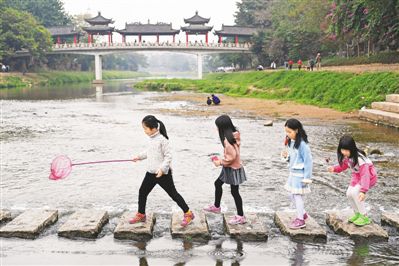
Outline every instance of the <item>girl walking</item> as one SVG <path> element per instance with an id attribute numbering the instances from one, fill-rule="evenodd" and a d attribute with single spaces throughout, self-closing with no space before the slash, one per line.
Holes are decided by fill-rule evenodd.
<path id="1" fill-rule="evenodd" d="M 311 183 L 312 169 L 312 158 L 310 149 L 308 145 L 308 137 L 300 121 L 296 119 L 288 119 L 285 124 L 286 140 L 288 151 L 283 151 L 282 155 L 289 163 L 289 176 L 286 184 L 285 189 L 290 192 L 290 196 L 296 208 L 297 216 L 291 223 L 289 227 L 292 229 L 298 229 L 306 227 L 305 221 L 308 217 L 304 207 L 303 195 L 311 192 L 310 191 L 309 184 Z"/>
<path id="2" fill-rule="evenodd" d="M 148 115 L 142 119 L 142 124 L 145 134 L 149 136 L 149 143 L 146 150 L 133 158 L 133 161 L 137 161 L 147 159 L 147 171 L 143 181 L 139 190 L 138 211 L 135 216 L 135 217 L 128 221 L 131 223 L 145 222 L 146 217 L 145 212 L 146 203 L 148 195 L 158 183 L 178 205 L 183 210 L 184 214 L 181 224 L 184 227 L 191 223 L 194 218 L 194 214 L 190 210 L 183 198 L 177 191 L 173 182 L 171 164 L 172 158 L 167 133 L 164 124 L 153 115 Z"/>
<path id="3" fill-rule="evenodd" d="M 239 185 L 243 183 L 247 179 L 245 173 L 240 157 L 240 134 L 236 127 L 234 126 L 230 117 L 226 115 L 223 115 L 218 117 L 215 121 L 218 131 L 221 143 L 224 148 L 224 158 L 220 160 L 218 157 L 212 159 L 215 166 L 221 166 L 222 170 L 219 176 L 214 183 L 215 187 L 215 198 L 214 203 L 203 210 L 215 213 L 220 213 L 221 209 L 220 204 L 222 196 L 222 185 L 225 183 L 230 185 L 232 195 L 234 199 L 237 210 L 237 215 L 233 216 L 229 222 L 229 224 L 242 224 L 246 223 L 246 219 L 244 215 L 242 199 L 239 193 Z"/>
<path id="4" fill-rule="evenodd" d="M 367 214 L 365 207 L 365 200 L 367 191 L 377 183 L 377 174 L 374 166 L 370 159 L 366 156 L 364 152 L 358 149 L 354 140 L 351 136 L 346 136 L 341 137 L 337 150 L 338 165 L 329 167 L 328 171 L 332 173 L 339 173 L 349 168 L 351 169 L 352 173 L 351 181 L 346 194 L 350 204 L 354 212 L 354 215 L 348 219 L 348 222 L 353 223 L 358 226 L 363 226 L 371 223 L 371 221 Z"/>

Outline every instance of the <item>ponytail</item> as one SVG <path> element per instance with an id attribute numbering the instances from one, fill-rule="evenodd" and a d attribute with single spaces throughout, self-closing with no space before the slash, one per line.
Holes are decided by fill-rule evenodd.
<path id="1" fill-rule="evenodd" d="M 143 118 L 142 123 L 147 127 L 151 129 L 156 128 L 158 129 L 158 123 L 159 125 L 159 132 L 167 139 L 169 139 L 167 135 L 167 132 L 165 126 L 162 121 L 158 120 L 155 116 L 151 115 L 148 115 Z"/>

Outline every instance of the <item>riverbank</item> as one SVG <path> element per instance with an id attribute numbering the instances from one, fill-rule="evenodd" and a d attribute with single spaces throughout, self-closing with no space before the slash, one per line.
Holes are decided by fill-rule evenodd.
<path id="1" fill-rule="evenodd" d="M 314 105 L 320 107 L 326 107 L 345 112 L 357 110 L 364 106 L 369 106 L 374 101 L 383 101 L 386 94 L 399 93 L 399 73 L 392 72 L 364 73 L 359 74 L 324 71 L 315 72 L 297 71 L 283 71 L 267 72 L 263 71 L 257 72 L 252 71 L 250 72 L 212 74 L 206 75 L 203 80 L 168 79 L 150 80 L 146 80 L 135 84 L 135 88 L 148 90 L 161 91 L 178 91 L 182 90 L 223 94 L 236 97 L 247 97 L 274 100 L 288 100 L 303 104 Z"/>
<path id="2" fill-rule="evenodd" d="M 46 72 L 29 73 L 23 74 L 18 72 L 4 73 L 0 73 L 0 89 L 7 88 L 24 87 L 28 87 L 36 85 L 60 85 L 70 83 L 90 82 L 95 79 L 94 72 L 90 71 L 44 71 Z M 140 72 L 128 71 L 103 71 L 103 80 L 118 79 L 128 79 L 147 76 L 149 74 Z"/>

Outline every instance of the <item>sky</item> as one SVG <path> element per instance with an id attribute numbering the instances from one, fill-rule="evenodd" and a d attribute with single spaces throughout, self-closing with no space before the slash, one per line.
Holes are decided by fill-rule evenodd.
<path id="1" fill-rule="evenodd" d="M 116 22 L 112 25 L 117 29 L 123 29 L 126 22 L 130 23 L 135 22 L 147 23 L 149 18 L 150 23 L 162 22 L 171 23 L 174 29 L 180 29 L 180 27 L 185 25 L 183 19 L 192 17 L 197 10 L 200 16 L 207 18 L 211 18 L 208 26 L 214 26 L 214 30 L 220 30 L 222 25 L 234 25 L 234 15 L 237 10 L 236 4 L 237 0 L 63 0 L 66 12 L 72 15 L 87 13 L 96 16 L 99 10 L 105 18 L 111 18 Z M 204 36 L 190 36 L 190 40 L 204 40 Z M 179 36 L 176 36 L 176 40 L 185 41 L 184 33 L 181 32 Z M 114 33 L 114 41 L 120 41 L 121 37 L 118 33 Z M 217 37 L 210 33 L 209 40 L 217 42 Z M 161 37 L 161 41 L 171 39 L 171 37 Z M 149 40 L 154 41 L 156 37 L 145 37 Z M 133 39 L 135 37 L 127 37 Z"/>

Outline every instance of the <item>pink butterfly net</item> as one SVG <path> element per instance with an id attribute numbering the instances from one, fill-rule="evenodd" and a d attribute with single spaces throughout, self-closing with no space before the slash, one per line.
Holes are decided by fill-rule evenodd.
<path id="1" fill-rule="evenodd" d="M 92 162 L 72 163 L 72 161 L 67 156 L 63 155 L 59 155 L 52 161 L 50 171 L 49 179 L 54 180 L 56 180 L 63 179 L 69 175 L 72 170 L 72 166 L 79 165 L 91 164 L 102 163 L 119 162 L 123 162 L 134 161 L 132 160 L 118 160 L 96 161 Z"/>

